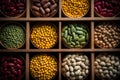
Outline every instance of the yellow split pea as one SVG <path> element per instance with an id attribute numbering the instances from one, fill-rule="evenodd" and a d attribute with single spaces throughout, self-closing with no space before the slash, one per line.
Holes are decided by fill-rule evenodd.
<path id="1" fill-rule="evenodd" d="M 49 55 L 45 54 L 41 55 L 37 55 L 33 57 L 32 58 L 30 61 L 30 71 L 32 76 L 37 80 L 50 80 L 54 77 L 55 77 L 56 74 L 58 70 L 57 69 L 57 62 L 54 56 Z"/>
<path id="2" fill-rule="evenodd" d="M 31 41 L 35 47 L 43 49 L 46 49 L 51 48 L 56 44 L 58 36 L 57 33 L 55 26 L 52 24 L 51 24 L 47 23 L 49 24 L 45 23 L 43 24 L 37 24 L 33 26 L 31 34 Z"/>
<path id="3" fill-rule="evenodd" d="M 88 13 L 89 7 L 89 0 L 62 0 L 62 9 L 64 14 L 69 17 L 76 18 L 81 17 L 85 15 L 86 15 L 87 11 Z"/>

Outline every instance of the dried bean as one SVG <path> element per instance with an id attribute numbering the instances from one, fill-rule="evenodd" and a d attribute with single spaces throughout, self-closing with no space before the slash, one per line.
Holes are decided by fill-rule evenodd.
<path id="1" fill-rule="evenodd" d="M 62 71 L 65 77 L 66 77 L 71 80 L 73 79 L 76 80 L 76 79 L 79 79 L 79 76 L 81 76 L 81 79 L 84 78 L 88 75 L 89 72 L 89 65 L 85 65 L 85 62 L 86 60 L 83 59 L 87 59 L 88 60 L 87 56 L 84 55 L 74 54 L 73 55 L 68 55 L 63 59 L 63 63 L 67 62 L 67 63 L 70 62 L 71 65 L 68 66 L 68 68 L 69 70 L 66 70 L 66 65 L 65 66 L 62 66 Z M 76 60 L 76 57 L 79 57 L 81 60 L 78 61 L 78 60 Z M 81 62 L 80 64 L 77 65 L 77 63 Z M 81 65 L 84 65 L 84 67 L 81 67 Z M 70 73 L 70 75 L 68 75 L 68 72 Z M 65 59 L 67 58 L 67 60 L 64 60 Z M 83 60 L 81 61 L 81 60 Z M 81 63 L 82 63 L 82 64 Z M 64 68 L 64 69 L 63 69 Z M 66 75 L 67 74 L 67 75 Z"/>
<path id="2" fill-rule="evenodd" d="M 39 7 L 35 6 L 32 6 L 32 9 L 36 11 L 39 11 Z"/>
<path id="3" fill-rule="evenodd" d="M 54 5 L 50 6 L 50 9 L 53 10 L 57 7 L 57 6 L 56 2 Z"/>
<path id="4" fill-rule="evenodd" d="M 44 15 L 45 15 L 45 12 L 43 8 L 41 6 L 40 8 L 40 12 Z"/>
<path id="5" fill-rule="evenodd" d="M 45 10 L 48 14 L 51 10 L 49 8 L 46 8 Z"/>
<path id="6" fill-rule="evenodd" d="M 43 8 L 47 8 L 52 4 L 50 2 L 46 2 L 48 3 L 44 4 Z"/>

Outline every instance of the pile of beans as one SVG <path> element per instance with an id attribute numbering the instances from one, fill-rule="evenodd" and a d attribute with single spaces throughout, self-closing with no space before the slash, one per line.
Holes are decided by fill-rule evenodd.
<path id="1" fill-rule="evenodd" d="M 90 63 L 88 57 L 86 55 L 80 54 L 70 54 L 68 55 L 63 59 L 62 64 L 62 72 L 65 77 L 69 79 L 67 80 L 82 80 L 86 78 L 88 76 L 89 72 L 89 67 Z"/>
<path id="2" fill-rule="evenodd" d="M 32 0 L 31 9 L 33 14 L 38 17 L 50 17 L 54 16 L 57 12 L 58 8 L 58 0 Z"/>
<path id="3" fill-rule="evenodd" d="M 89 0 L 62 0 L 62 10 L 65 15 L 69 17 L 76 18 L 81 17 L 86 15 L 89 9 L 90 5 L 89 4 Z"/>
<path id="4" fill-rule="evenodd" d="M 4 56 L 0 58 L 0 80 L 21 80 L 21 78 L 22 78 L 25 71 L 24 70 L 25 68 L 25 64 L 23 58 L 20 56 Z"/>
<path id="5" fill-rule="evenodd" d="M 115 80 L 117 76 L 118 77 L 120 74 L 120 61 L 119 57 L 113 55 L 107 54 L 99 54 L 96 58 L 94 63 L 95 65 L 95 73 L 98 78 L 105 80 Z"/>
<path id="6" fill-rule="evenodd" d="M 57 62 L 55 57 L 50 55 L 44 54 L 40 55 L 33 56 L 31 60 L 30 61 L 30 71 L 32 76 L 37 80 L 50 80 L 56 76 L 54 75 L 56 75 L 58 70 L 57 69 Z"/>
<path id="7" fill-rule="evenodd" d="M 81 24 L 77 24 L 73 23 L 75 24 L 71 24 L 64 26 L 64 27 L 62 31 L 62 39 L 64 43 L 65 46 L 69 48 L 82 48 L 87 44 L 89 36 L 89 34 L 87 30 L 87 27 Z"/>
<path id="8" fill-rule="evenodd" d="M 1 45 L 8 49 L 14 49 L 19 48 L 23 46 L 25 42 L 25 32 L 23 27 L 21 27 L 23 26 L 18 23 L 8 23 L 4 25 L 0 28 L 0 41 Z"/>
<path id="9" fill-rule="evenodd" d="M 95 4 L 94 2 L 95 6 L 95 8 L 94 6 L 95 11 L 98 15 L 106 17 L 110 17 L 117 16 L 120 12 L 120 1 L 118 0 L 95 0 Z"/>
<path id="10" fill-rule="evenodd" d="M 119 26 L 113 23 L 102 23 L 104 24 L 99 24 L 96 28 L 95 26 L 94 36 L 94 40 L 96 45 L 101 48 L 113 48 L 117 46 L 120 41 L 120 30 Z"/>
<path id="11" fill-rule="evenodd" d="M 25 3 L 26 5 L 26 0 L 0 0 L 0 10 L 5 16 L 14 17 L 18 16 L 24 12 L 25 12 L 25 7 L 26 7 Z"/>
<path id="12" fill-rule="evenodd" d="M 31 33 L 31 41 L 35 47 L 39 48 L 44 49 L 52 48 L 57 42 L 57 38 L 58 38 L 57 32 L 55 26 L 53 24 L 45 23 L 43 24 L 37 24 L 33 26 Z"/>

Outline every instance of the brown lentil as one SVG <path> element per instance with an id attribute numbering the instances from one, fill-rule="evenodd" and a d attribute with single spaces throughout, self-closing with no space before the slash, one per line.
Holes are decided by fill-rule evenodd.
<path id="1" fill-rule="evenodd" d="M 35 47 L 43 49 L 47 49 L 52 47 L 56 44 L 58 36 L 56 30 L 55 26 L 52 24 L 51 24 L 47 23 L 49 24 L 45 23 L 43 24 L 38 24 L 33 26 L 31 34 L 31 41 Z"/>
<path id="2" fill-rule="evenodd" d="M 88 13 L 89 5 L 89 0 L 62 0 L 62 9 L 64 14 L 69 17 L 76 18 L 81 17 L 85 15 L 86 15 L 87 11 Z"/>
<path id="3" fill-rule="evenodd" d="M 43 55 L 37 55 L 33 56 L 31 60 L 30 61 L 30 71 L 32 76 L 37 80 L 51 80 L 54 76 L 55 78 L 55 76 L 57 72 L 57 62 L 54 56 L 49 55 L 45 54 L 41 54 Z"/>

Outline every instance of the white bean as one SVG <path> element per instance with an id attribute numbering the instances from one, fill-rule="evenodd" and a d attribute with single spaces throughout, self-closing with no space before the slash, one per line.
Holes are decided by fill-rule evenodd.
<path id="1" fill-rule="evenodd" d="M 105 66 L 106 64 L 106 63 L 102 61 L 103 62 L 100 62 L 101 67 L 102 66 Z"/>
<path id="2" fill-rule="evenodd" d="M 77 64 L 75 65 L 79 65 L 83 62 L 80 61 L 75 63 Z"/>
<path id="3" fill-rule="evenodd" d="M 70 74 L 71 76 L 75 76 L 74 72 L 71 72 Z"/>
<path id="4" fill-rule="evenodd" d="M 74 70 L 72 66 L 69 67 L 69 68 L 72 73 Z"/>
<path id="5" fill-rule="evenodd" d="M 80 66 L 75 66 L 74 69 L 77 70 L 81 68 Z"/>
<path id="6" fill-rule="evenodd" d="M 76 62 L 74 58 L 72 58 L 71 61 L 72 63 Z"/>
<path id="7" fill-rule="evenodd" d="M 78 71 L 75 71 L 75 75 L 79 75 L 80 74 L 80 70 L 76 70 Z"/>
<path id="8" fill-rule="evenodd" d="M 76 61 L 80 61 L 82 59 L 79 57 L 75 57 Z"/>
<path id="9" fill-rule="evenodd" d="M 64 62 L 63 61 L 62 66 L 65 66 L 67 62 Z"/>
<path id="10" fill-rule="evenodd" d="M 85 72 L 81 72 L 81 74 L 82 76 L 86 76 Z"/>
<path id="11" fill-rule="evenodd" d="M 83 80 L 83 76 L 79 76 L 79 78 L 78 76 L 79 80 Z"/>
<path id="12" fill-rule="evenodd" d="M 84 68 L 85 66 L 85 64 L 83 63 L 81 63 L 81 67 Z"/>
<path id="13" fill-rule="evenodd" d="M 63 62 L 67 61 L 69 59 L 67 57 L 63 59 Z"/>
<path id="14" fill-rule="evenodd" d="M 108 74 L 108 70 L 105 70 L 104 73 L 107 74 Z"/>
<path id="15" fill-rule="evenodd" d="M 67 60 L 67 63 L 70 67 L 71 65 L 71 64 L 70 60 Z"/>
<path id="16" fill-rule="evenodd" d="M 70 77 L 70 72 L 68 72 L 70 71 L 66 72 L 66 76 L 69 77 Z"/>
<path id="17" fill-rule="evenodd" d="M 70 77 L 70 80 L 75 80 L 77 78 L 73 77 Z"/>
<path id="18" fill-rule="evenodd" d="M 119 66 L 120 64 L 120 62 L 118 60 L 115 64 L 115 66 Z"/>
<path id="19" fill-rule="evenodd" d="M 68 65 L 65 65 L 65 68 L 68 72 L 69 68 Z"/>
<path id="20" fill-rule="evenodd" d="M 85 70 L 87 71 L 84 73 L 88 74 L 89 72 L 89 70 Z"/>
<path id="21" fill-rule="evenodd" d="M 75 67 L 76 66 L 76 62 L 72 63 L 72 66 Z"/>

